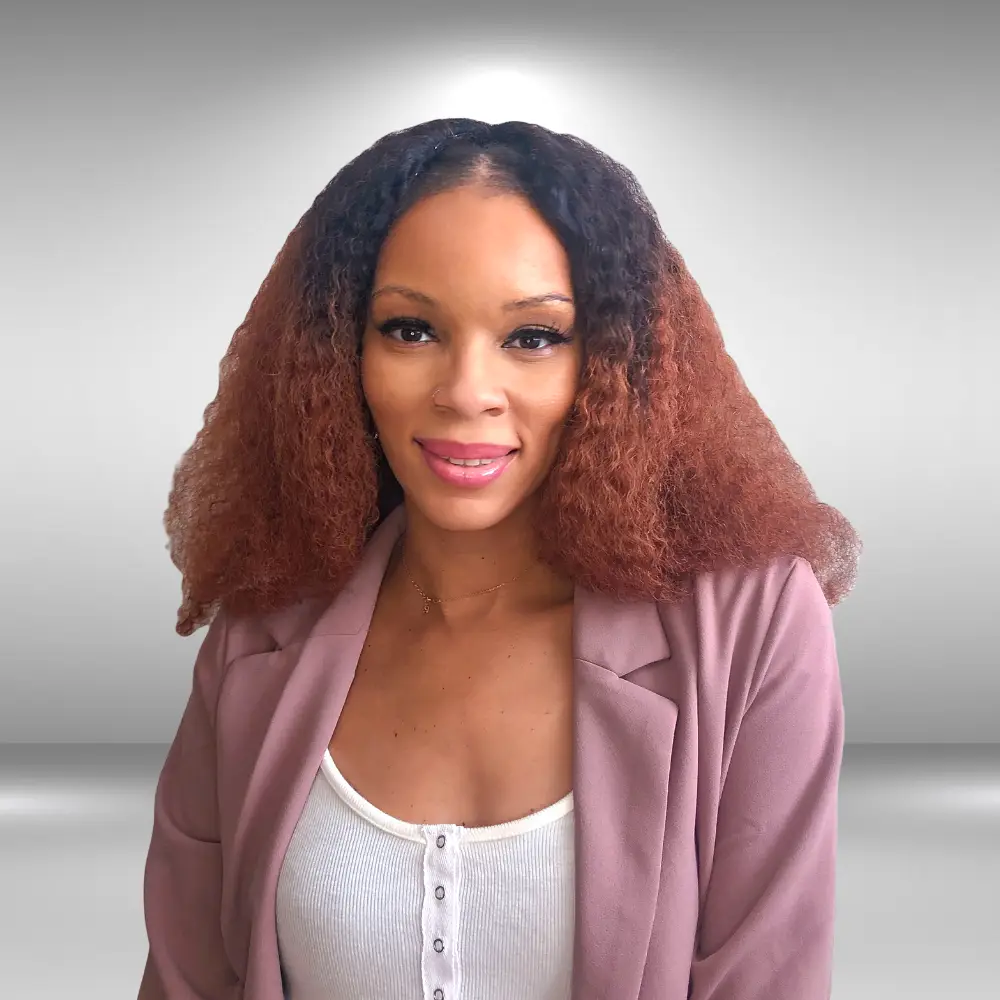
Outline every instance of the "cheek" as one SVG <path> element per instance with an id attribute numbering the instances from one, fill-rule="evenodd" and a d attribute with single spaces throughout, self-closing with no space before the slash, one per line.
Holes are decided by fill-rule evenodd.
<path id="1" fill-rule="evenodd" d="M 362 388 L 365 399 L 373 413 L 378 411 L 379 392 L 380 386 L 384 380 L 379 370 L 379 363 L 374 359 L 370 350 L 363 350 L 361 357 L 361 380 Z"/>
<path id="2" fill-rule="evenodd" d="M 558 373 L 551 373 L 543 385 L 538 386 L 531 402 L 531 421 L 534 425 L 537 433 L 547 439 L 550 448 L 555 448 L 562 433 L 564 424 L 572 409 L 578 392 L 579 380 L 578 372 L 575 366 Z"/>
<path id="3" fill-rule="evenodd" d="M 361 360 L 361 378 L 364 395 L 372 414 L 383 430 L 387 430 L 386 425 L 407 409 L 406 391 L 410 384 L 408 380 L 399 378 L 390 359 L 376 349 L 364 351 Z"/>
<path id="4" fill-rule="evenodd" d="M 548 408 L 554 420 L 560 422 L 566 418 L 574 405 L 579 390 L 581 378 L 580 366 L 577 358 L 573 356 L 551 382 L 550 398 Z"/>

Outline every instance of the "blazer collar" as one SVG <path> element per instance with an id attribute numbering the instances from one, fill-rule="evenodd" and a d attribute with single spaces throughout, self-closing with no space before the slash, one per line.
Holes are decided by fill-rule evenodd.
<path id="1" fill-rule="evenodd" d="M 634 1000 L 639 994 L 660 884 L 670 767 L 678 710 L 675 702 L 627 678 L 639 668 L 670 657 L 670 650 L 655 602 L 625 602 L 578 587 L 575 592 L 573 639 L 574 677 L 574 780 L 576 905 L 572 1000 Z M 261 822 L 257 849 L 267 855 L 264 865 L 254 865 L 259 910 L 255 930 L 259 947 L 252 954 L 250 981 L 264 983 L 277 974 L 276 951 L 273 920 L 259 919 L 273 910 L 278 870 L 320 760 L 336 724 L 355 670 L 392 549 L 405 528 L 405 511 L 400 506 L 384 520 L 368 542 L 354 574 L 332 603 L 297 638 L 307 639 L 296 672 L 299 680 L 280 698 L 248 795 L 248 804 L 279 784 L 286 790 L 276 810 L 251 809 Z"/>

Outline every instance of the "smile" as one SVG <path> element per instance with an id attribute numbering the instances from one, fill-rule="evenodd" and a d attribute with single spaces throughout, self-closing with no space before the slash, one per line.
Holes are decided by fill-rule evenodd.
<path id="1" fill-rule="evenodd" d="M 447 458 L 444 460 L 451 464 L 459 466 L 471 467 L 475 467 L 492 464 L 498 461 L 498 459 L 469 459 Z"/>
<path id="2" fill-rule="evenodd" d="M 428 468 L 447 484 L 467 488 L 480 488 L 490 485 L 498 479 L 518 454 L 519 449 L 501 445 L 463 444 L 456 442 L 426 439 L 416 441 Z"/>

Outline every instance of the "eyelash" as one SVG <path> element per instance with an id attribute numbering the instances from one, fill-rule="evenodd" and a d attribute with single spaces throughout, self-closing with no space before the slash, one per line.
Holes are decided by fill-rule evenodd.
<path id="1" fill-rule="evenodd" d="M 568 343 L 571 338 L 556 327 L 542 324 L 521 328 L 509 337 L 507 341 L 533 337 L 541 337 L 550 340 L 552 346 Z M 376 327 L 382 335 L 391 338 L 390 334 L 394 331 L 404 329 L 416 330 L 422 333 L 430 333 L 430 325 L 424 321 L 414 318 L 394 318 Z M 419 343 L 397 340 L 395 342 L 410 346 L 419 346 Z M 538 353 L 545 348 L 525 349 L 530 353 Z"/>

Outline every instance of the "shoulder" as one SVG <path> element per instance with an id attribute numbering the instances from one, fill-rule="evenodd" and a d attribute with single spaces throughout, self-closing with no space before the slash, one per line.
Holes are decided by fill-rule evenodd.
<path id="1" fill-rule="evenodd" d="M 728 566 L 697 574 L 694 581 L 693 597 L 700 615 L 713 617 L 720 623 L 728 623 L 733 627 L 770 618 L 790 601 L 811 603 L 815 608 L 828 608 L 822 589 L 810 563 L 802 557 L 795 555 L 785 555 L 772 558 L 761 565 L 752 567 Z"/>
<path id="2" fill-rule="evenodd" d="M 292 646 L 308 637 L 331 604 L 332 597 L 311 597 L 294 602 L 275 610 L 244 616 L 233 622 L 232 627 L 238 635 L 238 645 L 233 649 L 234 656 L 243 656 L 262 651 L 272 651 Z"/>
<path id="3" fill-rule="evenodd" d="M 196 673 L 202 677 L 202 684 L 218 688 L 233 665 L 238 661 L 257 655 L 275 652 L 307 637 L 314 626 L 328 606 L 329 601 L 319 598 L 308 598 L 272 611 L 249 613 L 236 613 L 224 606 L 220 607 L 204 632 L 196 662 Z"/>
<path id="4" fill-rule="evenodd" d="M 773 558 L 757 567 L 729 566 L 696 575 L 692 595 L 692 606 L 703 628 L 710 628 L 728 635 L 745 634 L 759 634 L 766 631 L 783 618 L 793 616 L 802 624 L 809 622 L 824 627 L 830 623 L 831 613 L 821 586 L 809 561 L 795 554 Z"/>
<path id="5" fill-rule="evenodd" d="M 783 555 L 754 567 L 728 566 L 696 574 L 689 596 L 678 604 L 660 605 L 660 616 L 671 645 L 687 644 L 691 654 L 697 661 L 700 685 L 705 689 L 724 689 L 739 701 L 751 698 L 763 681 L 765 675 L 781 659 L 795 669 L 796 657 L 786 654 L 817 649 L 832 650 L 832 614 L 820 584 L 809 561 L 797 555 Z"/>

